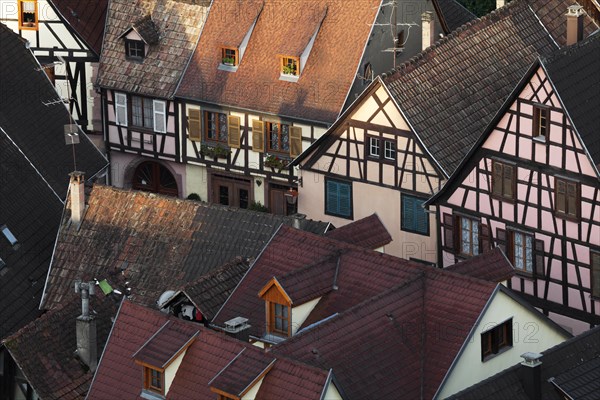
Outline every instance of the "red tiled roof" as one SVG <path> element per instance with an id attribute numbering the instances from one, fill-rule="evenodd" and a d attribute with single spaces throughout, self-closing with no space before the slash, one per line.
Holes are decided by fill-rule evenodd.
<path id="1" fill-rule="evenodd" d="M 422 271 L 411 279 L 340 314 L 302 332 L 273 348 L 272 352 L 277 355 L 284 355 L 325 369 L 332 368 L 336 377 L 348 399 L 366 399 L 377 393 L 380 398 L 396 398 L 400 392 L 404 398 L 432 398 L 495 288 L 494 284 L 429 268 Z"/>
<path id="2" fill-rule="evenodd" d="M 378 248 L 390 243 L 393 239 L 377 215 L 376 213 L 356 221 L 352 223 L 327 232 L 326 236 L 330 238 L 343 241 L 367 248 L 372 249 Z"/>
<path id="3" fill-rule="evenodd" d="M 50 0 L 59 12 L 68 22 L 81 36 L 90 47 L 99 55 L 100 55 L 104 30 L 108 0 L 89 0 L 85 1 L 77 0 Z"/>
<path id="4" fill-rule="evenodd" d="M 214 0 L 200 39 L 177 93 L 178 97 L 194 99 L 211 103 L 245 108 L 262 112 L 322 122 L 333 122 L 340 112 L 352 84 L 380 4 L 378 0 L 368 0 L 349 2 L 318 0 L 300 4 L 292 1 L 262 0 L 250 0 L 239 2 L 224 0 Z M 293 83 L 280 80 L 280 62 L 278 56 L 283 55 L 299 57 L 317 30 L 319 30 L 309 56 L 297 82 Z M 261 11 L 240 64 L 236 72 L 219 70 L 222 46 L 239 46 L 262 6 Z"/>
<path id="5" fill-rule="evenodd" d="M 226 393 L 241 397 L 255 384 L 272 368 L 276 360 L 275 358 L 263 352 L 247 351 L 245 347 L 214 379 L 210 381 L 210 386 Z"/>
<path id="6" fill-rule="evenodd" d="M 140 348 L 132 356 L 137 361 L 161 368 L 165 368 L 173 361 L 175 356 L 191 344 L 198 334 L 198 326 L 177 324 L 172 321 L 168 321 Z"/>
<path id="7" fill-rule="evenodd" d="M 453 265 L 446 268 L 446 270 L 473 277 L 492 282 L 502 282 L 511 278 L 516 272 L 500 248 L 495 248 L 489 252 L 473 257 Z"/>
<path id="8" fill-rule="evenodd" d="M 293 306 L 296 306 L 319 297 L 333 290 L 336 270 L 338 263 L 339 256 L 335 254 L 323 260 L 280 276 L 276 277 L 278 281 L 292 301 Z"/>

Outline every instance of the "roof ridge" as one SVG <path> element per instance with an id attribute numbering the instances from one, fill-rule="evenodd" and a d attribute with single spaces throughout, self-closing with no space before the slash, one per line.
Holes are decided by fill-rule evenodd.
<path id="1" fill-rule="evenodd" d="M 563 57 L 572 55 L 577 53 L 580 51 L 585 50 L 587 46 L 596 42 L 600 42 L 600 29 L 586 38 L 575 43 L 571 45 L 559 48 L 550 54 L 546 56 L 541 56 L 540 59 L 543 64 L 550 64 L 555 61 Z"/>

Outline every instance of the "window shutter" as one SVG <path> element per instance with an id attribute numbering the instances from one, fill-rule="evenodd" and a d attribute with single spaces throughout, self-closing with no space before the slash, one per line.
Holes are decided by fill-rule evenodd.
<path id="1" fill-rule="evenodd" d="M 592 296 L 596 297 L 600 297 L 600 253 L 590 252 L 591 264 L 591 282 Z"/>
<path id="2" fill-rule="evenodd" d="M 452 214 L 444 214 L 443 217 L 444 241 L 444 248 L 454 253 L 456 250 L 456 246 L 457 244 L 455 240 L 454 217 Z"/>
<path id="3" fill-rule="evenodd" d="M 339 194 L 339 214 L 345 216 L 349 217 L 352 213 L 351 206 L 351 192 L 349 184 L 338 184 Z"/>
<path id="4" fill-rule="evenodd" d="M 416 200 L 415 203 L 416 227 L 416 231 L 424 234 L 428 234 L 429 230 L 429 215 L 423 206 L 424 200 Z"/>
<path id="5" fill-rule="evenodd" d="M 326 186 L 326 211 L 334 214 L 338 214 L 338 184 L 333 181 L 327 181 Z"/>
<path id="6" fill-rule="evenodd" d="M 233 116 L 229 115 L 227 120 L 228 122 L 228 143 L 229 147 L 236 148 L 240 148 L 240 118 L 237 116 Z"/>
<path id="7" fill-rule="evenodd" d="M 201 119 L 200 121 L 201 115 L 200 110 L 196 109 L 188 109 L 188 135 L 190 140 L 195 141 L 201 141 Z"/>
<path id="8" fill-rule="evenodd" d="M 491 248 L 491 240 L 490 236 L 491 236 L 490 230 L 488 225 L 484 224 L 480 224 L 480 238 L 479 236 L 480 243 L 480 253 L 484 253 L 488 252 Z"/>
<path id="9" fill-rule="evenodd" d="M 302 130 L 300 127 L 292 126 L 290 128 L 290 155 L 293 159 L 302 153 Z"/>
<path id="10" fill-rule="evenodd" d="M 252 120 L 252 142 L 253 150 L 260 153 L 264 152 L 264 122 L 257 120 Z"/>
<path id="11" fill-rule="evenodd" d="M 493 165 L 492 188 L 492 193 L 495 195 L 501 196 L 502 194 L 503 170 L 503 164 L 493 161 Z"/>
<path id="12" fill-rule="evenodd" d="M 504 182 L 503 184 L 504 194 L 506 197 L 513 198 L 513 186 L 515 182 L 513 176 L 514 178 L 514 172 L 515 170 L 513 166 L 505 165 L 504 166 Z"/>
<path id="13" fill-rule="evenodd" d="M 566 213 L 567 212 L 566 203 L 566 183 L 563 181 L 557 179 L 555 180 L 556 190 L 556 210 L 562 212 Z"/>
<path id="14" fill-rule="evenodd" d="M 403 228 L 410 230 L 416 230 L 415 209 L 415 198 L 407 196 L 402 196 L 402 214 L 401 218 L 403 223 Z"/>
<path id="15" fill-rule="evenodd" d="M 507 253 L 506 238 L 506 230 L 505 230 L 498 228 L 496 230 L 496 239 L 497 245 L 505 254 Z"/>
<path id="16" fill-rule="evenodd" d="M 123 93 L 115 93 L 115 113 L 116 125 L 127 126 L 127 96 Z"/>
<path id="17" fill-rule="evenodd" d="M 154 131 L 162 133 L 166 133 L 166 105 L 164 101 L 158 100 L 153 100 L 154 124 Z"/>
<path id="18" fill-rule="evenodd" d="M 542 240 L 536 239 L 535 242 L 535 271 L 536 275 L 541 277 L 545 276 L 544 269 L 544 243 Z"/>

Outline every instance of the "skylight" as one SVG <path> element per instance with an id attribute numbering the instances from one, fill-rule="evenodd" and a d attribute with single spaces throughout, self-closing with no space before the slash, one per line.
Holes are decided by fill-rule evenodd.
<path id="1" fill-rule="evenodd" d="M 12 246 L 16 245 L 18 241 L 17 240 L 16 238 L 9 229 L 6 225 L 3 225 L 0 229 L 6 238 L 10 243 Z"/>

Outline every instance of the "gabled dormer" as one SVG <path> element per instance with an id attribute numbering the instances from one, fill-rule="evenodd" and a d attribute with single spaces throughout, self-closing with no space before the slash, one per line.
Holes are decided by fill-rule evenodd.
<path id="1" fill-rule="evenodd" d="M 178 369 L 188 348 L 190 347 L 198 335 L 199 331 L 196 327 L 179 323 L 172 321 L 167 321 L 155 334 L 151 336 L 141 348 L 132 356 L 137 364 L 142 367 L 142 388 L 140 396 L 147 399 L 158 399 L 165 398 L 174 379 Z"/>
<path id="2" fill-rule="evenodd" d="M 236 357 L 215 376 L 209 383 L 210 390 L 215 393 L 217 400 L 250 400 L 255 399 L 264 378 L 273 367 L 277 359 L 262 352 L 244 348 L 238 353 Z"/>
<path id="3" fill-rule="evenodd" d="M 259 17 L 264 7 L 264 2 L 257 10 L 255 16 L 246 33 L 240 42 L 237 42 L 236 38 L 229 38 L 228 44 L 222 45 L 220 49 L 221 53 L 221 62 L 218 68 L 221 70 L 233 72 L 237 71 L 246 51 L 248 44 L 254 30 Z"/>
<path id="4" fill-rule="evenodd" d="M 143 61 L 147 55 L 151 46 L 157 44 L 160 38 L 159 32 L 157 27 L 150 15 L 147 15 L 137 21 L 129 28 L 118 37 L 124 40 L 125 57 L 129 60 L 136 61 Z"/>

